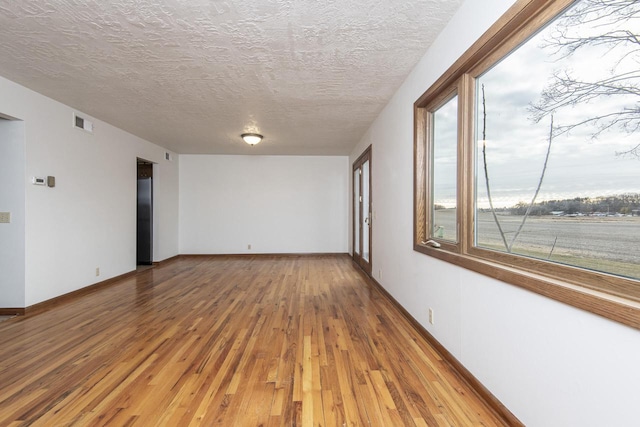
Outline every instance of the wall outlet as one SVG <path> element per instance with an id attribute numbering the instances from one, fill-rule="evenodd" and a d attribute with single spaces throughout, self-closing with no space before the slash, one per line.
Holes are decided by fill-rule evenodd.
<path id="1" fill-rule="evenodd" d="M 429 308 L 429 323 L 433 325 L 434 323 L 434 312 L 432 308 Z"/>
<path id="2" fill-rule="evenodd" d="M 100 276 L 100 268 L 98 267 L 96 267 L 95 271 L 95 275 L 98 276 Z"/>
<path id="3" fill-rule="evenodd" d="M 382 277 L 382 271 L 383 270 L 379 269 L 378 274 L 378 278 L 381 279 Z"/>
<path id="4" fill-rule="evenodd" d="M 11 213 L 9 212 L 0 212 L 0 223 L 10 223 L 11 221 Z"/>
<path id="5" fill-rule="evenodd" d="M 251 246 L 253 245 L 249 244 L 247 246 L 248 251 L 249 250 L 251 250 Z"/>

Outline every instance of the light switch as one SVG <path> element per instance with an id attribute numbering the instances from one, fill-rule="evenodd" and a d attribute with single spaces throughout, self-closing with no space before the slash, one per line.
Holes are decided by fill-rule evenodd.
<path id="1" fill-rule="evenodd" d="M 0 212 L 0 223 L 10 223 L 11 221 L 11 213 L 9 212 Z"/>

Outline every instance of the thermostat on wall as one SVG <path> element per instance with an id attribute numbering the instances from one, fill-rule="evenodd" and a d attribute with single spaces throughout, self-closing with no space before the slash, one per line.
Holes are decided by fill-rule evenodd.
<path id="1" fill-rule="evenodd" d="M 32 183 L 35 185 L 46 185 L 46 178 L 42 177 L 32 177 Z"/>

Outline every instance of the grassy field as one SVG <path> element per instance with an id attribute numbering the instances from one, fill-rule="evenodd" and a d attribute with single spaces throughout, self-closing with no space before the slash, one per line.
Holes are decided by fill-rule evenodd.
<path id="1" fill-rule="evenodd" d="M 512 252 L 523 255 L 620 275 L 640 279 L 640 217 L 588 217 L 530 216 L 527 220 L 523 229 L 513 246 Z M 504 250 L 504 244 L 491 213 L 479 213 L 476 225 L 478 246 L 498 250 Z M 498 215 L 499 220 L 507 240 L 511 241 L 523 218 L 522 216 Z M 437 212 L 437 219 L 445 230 L 455 230 L 455 210 L 443 210 Z"/>

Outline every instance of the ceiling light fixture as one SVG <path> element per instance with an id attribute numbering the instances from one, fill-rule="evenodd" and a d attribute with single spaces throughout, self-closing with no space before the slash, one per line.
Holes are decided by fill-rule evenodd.
<path id="1" fill-rule="evenodd" d="M 263 136 L 259 134 L 253 133 L 245 133 L 241 135 L 242 139 L 248 144 L 252 146 L 256 145 L 256 144 L 260 143 L 263 138 Z"/>

